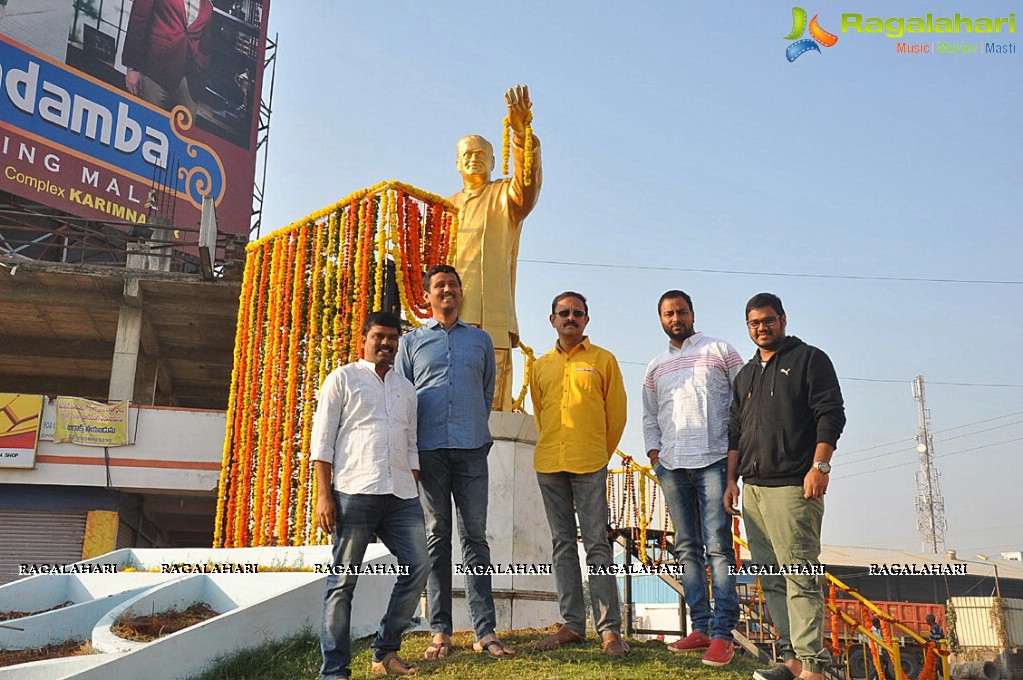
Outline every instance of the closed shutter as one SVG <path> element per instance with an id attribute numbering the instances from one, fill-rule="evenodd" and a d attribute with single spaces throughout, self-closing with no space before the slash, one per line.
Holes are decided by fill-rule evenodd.
<path id="1" fill-rule="evenodd" d="M 130 548 L 135 547 L 134 544 L 135 530 L 124 521 L 123 515 L 118 527 L 116 549 Z"/>
<path id="2" fill-rule="evenodd" d="M 19 578 L 19 564 L 70 564 L 81 560 L 87 513 L 83 512 L 44 512 L 7 510 L 0 524 L 0 584 L 8 583 Z"/>

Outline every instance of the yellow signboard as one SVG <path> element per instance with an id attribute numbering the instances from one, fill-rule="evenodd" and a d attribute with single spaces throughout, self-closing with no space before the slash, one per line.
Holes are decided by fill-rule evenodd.
<path id="1" fill-rule="evenodd" d="M 38 433 L 44 396 L 7 393 L 0 393 L 0 467 L 15 468 L 34 468 Z"/>
<path id="2" fill-rule="evenodd" d="M 55 441 L 76 443 L 81 445 L 110 447 L 125 445 L 127 441 L 128 401 L 108 404 L 72 397 L 58 397 L 56 401 L 56 416 Z"/>

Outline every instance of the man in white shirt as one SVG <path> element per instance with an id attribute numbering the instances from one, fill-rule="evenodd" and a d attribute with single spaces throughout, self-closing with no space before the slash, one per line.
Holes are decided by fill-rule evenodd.
<path id="1" fill-rule="evenodd" d="M 669 347 L 649 364 L 643 383 L 643 428 L 645 445 L 675 529 L 675 557 L 684 568 L 682 584 L 693 627 L 691 634 L 667 647 L 674 652 L 702 652 L 705 665 L 720 666 L 728 664 L 735 653 L 731 634 L 739 615 L 735 576 L 728 571 L 733 561 L 731 521 L 721 502 L 727 479 L 728 425 L 732 381 L 745 362 L 730 344 L 695 331 L 691 297 L 681 290 L 671 290 L 662 295 L 657 306 L 661 323 L 670 340 Z M 712 572 L 713 611 L 708 600 L 706 565 L 708 556 Z"/>
<path id="2" fill-rule="evenodd" d="M 315 469 L 317 494 L 315 512 L 320 528 L 333 534 L 332 574 L 327 578 L 321 635 L 322 666 L 320 672 L 322 680 L 350 678 L 351 647 L 350 630 L 352 596 L 359 576 L 354 568 L 361 564 L 368 544 L 377 536 L 396 558 L 399 569 L 407 570 L 398 576 L 373 646 L 373 675 L 410 675 L 418 668 L 397 656 L 402 632 L 409 626 L 430 571 L 423 511 L 418 498 L 417 399 L 413 384 L 391 369 L 399 342 L 400 320 L 386 311 L 368 314 L 362 328 L 364 358 L 330 372 L 322 385 L 312 427 L 311 454 Z"/>

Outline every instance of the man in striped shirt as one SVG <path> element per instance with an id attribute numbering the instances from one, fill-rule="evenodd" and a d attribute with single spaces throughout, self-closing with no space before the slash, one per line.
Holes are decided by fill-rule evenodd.
<path id="1" fill-rule="evenodd" d="M 684 568 L 683 587 L 693 627 L 691 634 L 667 647 L 674 652 L 703 652 L 703 664 L 720 667 L 729 663 L 735 653 L 731 633 L 739 618 L 735 576 L 728 572 L 733 559 L 730 519 L 721 502 L 726 486 L 729 411 L 731 399 L 731 383 L 745 362 L 729 343 L 708 337 L 694 330 L 694 315 L 690 296 L 681 290 L 670 290 L 662 295 L 657 306 L 661 323 L 670 340 L 668 348 L 649 364 L 643 382 L 643 433 L 648 456 L 660 483 L 675 530 L 674 555 Z M 712 572 L 713 611 L 708 598 L 706 563 L 709 556 Z"/>

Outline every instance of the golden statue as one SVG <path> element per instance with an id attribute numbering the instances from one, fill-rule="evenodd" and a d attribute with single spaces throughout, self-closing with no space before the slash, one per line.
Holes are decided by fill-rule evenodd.
<path id="1" fill-rule="evenodd" d="M 531 117 L 528 87 L 519 85 L 507 91 L 505 97 L 508 107 L 508 123 L 513 134 L 511 149 L 513 172 L 511 177 L 491 180 L 495 159 L 492 145 L 480 135 L 468 135 L 458 141 L 456 166 L 463 178 L 463 189 L 447 199 L 460 210 L 455 266 L 461 277 L 464 296 L 459 316 L 465 322 L 482 327 L 491 337 L 495 348 L 496 380 L 493 410 L 509 411 L 512 403 L 511 350 L 518 346 L 519 336 L 515 306 L 515 291 L 517 256 L 523 221 L 536 203 L 542 180 L 539 139 L 532 135 L 530 177 L 526 179 L 525 134 Z"/>

